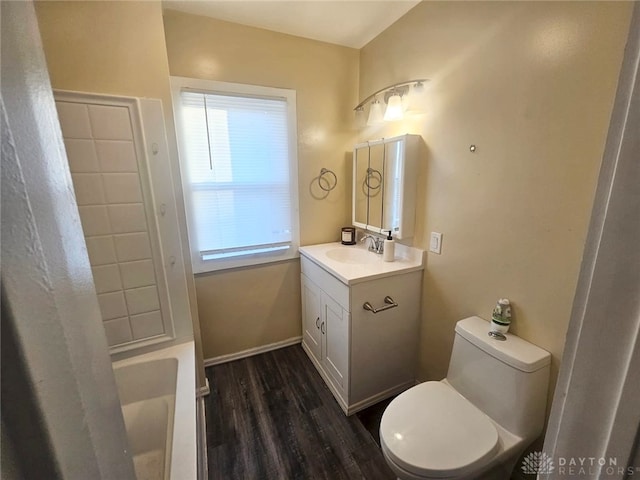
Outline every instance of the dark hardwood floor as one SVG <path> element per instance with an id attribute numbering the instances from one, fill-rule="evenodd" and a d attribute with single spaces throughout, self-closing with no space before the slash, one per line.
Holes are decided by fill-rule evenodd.
<path id="1" fill-rule="evenodd" d="M 362 414 L 363 420 L 370 423 L 366 429 L 357 415 L 346 417 L 300 346 L 300 344 L 249 358 L 207 368 L 206 373 L 210 383 L 211 393 L 206 399 L 206 419 L 209 478 L 230 480 L 313 479 L 339 480 L 364 479 L 371 480 L 396 478 L 388 467 L 376 442 L 368 430 L 375 433 L 381 412 L 373 409 L 370 415 Z"/>
<path id="2" fill-rule="evenodd" d="M 395 397 L 394 396 L 356 413 L 357 417 L 370 434 L 377 444 L 379 447 L 380 445 L 379 430 L 382 417 L 384 412 L 387 407 Z"/>

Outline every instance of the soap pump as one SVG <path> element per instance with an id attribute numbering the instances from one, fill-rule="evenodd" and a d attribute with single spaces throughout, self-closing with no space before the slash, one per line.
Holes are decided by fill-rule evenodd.
<path id="1" fill-rule="evenodd" d="M 393 262 L 395 258 L 395 242 L 393 238 L 390 230 L 387 237 L 384 241 L 383 254 L 383 261 L 389 262 Z"/>

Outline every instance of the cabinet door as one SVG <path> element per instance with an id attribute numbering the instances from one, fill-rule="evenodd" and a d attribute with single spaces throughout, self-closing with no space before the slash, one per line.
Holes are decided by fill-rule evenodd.
<path id="1" fill-rule="evenodd" d="M 390 391 L 413 383 L 415 379 L 420 318 L 420 298 L 422 287 L 422 270 L 364 282 L 353 285 L 351 292 L 354 309 L 351 313 L 351 333 L 350 367 L 354 375 L 350 380 L 350 402 L 355 403 L 367 400 L 386 391 Z M 386 295 L 391 297 L 399 306 L 375 314 L 362 308 L 364 302 L 370 302 L 374 307 L 383 306 Z"/>
<path id="2" fill-rule="evenodd" d="M 319 363 L 321 359 L 321 342 L 322 338 L 321 329 L 321 289 L 304 275 L 302 275 L 302 295 L 303 317 L 303 341 L 305 345 L 314 356 Z"/>
<path id="3" fill-rule="evenodd" d="M 349 338 L 349 313 L 344 310 L 338 303 L 326 295 L 322 295 L 322 311 L 323 315 L 322 320 L 321 329 L 323 336 L 323 366 L 326 373 L 336 388 L 345 396 L 348 382 Z"/>

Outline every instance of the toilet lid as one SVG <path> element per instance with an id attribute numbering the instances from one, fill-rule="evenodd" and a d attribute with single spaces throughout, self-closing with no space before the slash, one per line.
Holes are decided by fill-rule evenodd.
<path id="1" fill-rule="evenodd" d="M 491 458 L 498 448 L 498 434 L 495 427 L 488 417 L 452 388 L 441 382 L 425 382 L 406 391 L 393 400 L 384 412 L 380 427 L 380 437 L 386 453 L 398 466 L 417 475 L 440 477 L 461 475 L 482 465 Z"/>

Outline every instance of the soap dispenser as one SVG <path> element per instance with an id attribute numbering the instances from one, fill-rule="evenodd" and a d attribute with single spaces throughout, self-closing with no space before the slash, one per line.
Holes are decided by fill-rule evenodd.
<path id="1" fill-rule="evenodd" d="M 393 262 L 395 258 L 395 242 L 391 234 L 392 232 L 388 230 L 388 237 L 384 240 L 383 255 L 383 261 L 389 262 Z"/>

